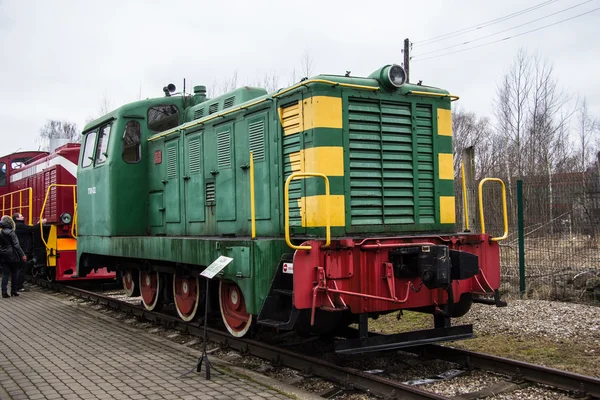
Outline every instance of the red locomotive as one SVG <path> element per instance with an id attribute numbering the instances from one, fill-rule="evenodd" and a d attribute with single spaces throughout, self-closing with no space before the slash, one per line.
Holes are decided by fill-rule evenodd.
<path id="1" fill-rule="evenodd" d="M 104 268 L 93 271 L 84 278 L 76 277 L 76 248 L 77 242 L 76 219 L 77 213 L 76 180 L 77 164 L 80 148 L 79 143 L 67 143 L 50 152 L 42 151 L 32 151 L 16 152 L 0 158 L 0 203 L 2 215 L 12 215 L 20 212 L 25 218 L 26 224 L 37 225 L 40 231 L 34 229 L 32 274 L 36 276 L 41 274 L 51 281 L 87 280 L 94 279 L 115 279 L 115 272 L 109 272 Z"/>

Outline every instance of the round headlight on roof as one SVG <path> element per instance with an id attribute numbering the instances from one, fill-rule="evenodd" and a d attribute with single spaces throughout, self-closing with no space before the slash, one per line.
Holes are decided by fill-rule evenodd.
<path id="1" fill-rule="evenodd" d="M 66 212 L 60 215 L 60 219 L 62 223 L 66 225 L 71 223 L 72 219 L 72 215 Z"/>
<path id="2" fill-rule="evenodd" d="M 388 72 L 388 79 L 390 83 L 394 86 L 398 88 L 402 86 L 406 83 L 406 72 L 401 66 L 394 64 L 389 67 Z"/>

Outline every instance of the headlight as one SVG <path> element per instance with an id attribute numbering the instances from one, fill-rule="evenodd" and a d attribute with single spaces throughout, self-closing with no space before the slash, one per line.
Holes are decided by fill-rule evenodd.
<path id="1" fill-rule="evenodd" d="M 66 224 L 70 224 L 72 220 L 72 218 L 71 214 L 65 212 L 60 215 L 60 219 L 62 223 L 66 225 Z"/>
<path id="2" fill-rule="evenodd" d="M 395 65 L 390 66 L 388 72 L 388 78 L 391 84 L 396 87 L 400 87 L 404 85 L 406 82 L 406 73 L 402 67 L 398 65 L 394 64 Z"/>

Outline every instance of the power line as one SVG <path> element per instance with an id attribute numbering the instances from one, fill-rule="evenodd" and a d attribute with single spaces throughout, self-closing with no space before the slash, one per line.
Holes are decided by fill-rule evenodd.
<path id="1" fill-rule="evenodd" d="M 528 8 L 508 15 L 475 25 L 455 31 L 441 35 L 428 39 L 418 42 L 413 43 L 415 44 L 423 46 L 431 44 L 440 41 L 445 40 L 452 37 L 488 26 L 494 25 L 496 24 L 515 17 L 535 10 L 553 3 L 559 0 L 550 0 L 544 2 Z"/>
<path id="2" fill-rule="evenodd" d="M 470 50 L 475 49 L 507 40 L 521 36 L 530 33 L 568 21 L 591 13 L 600 10 L 600 6 L 599 8 L 594 9 L 578 15 L 547 25 L 534 29 L 501 39 L 476 46 L 465 49 L 455 51 L 438 55 L 431 56 L 416 60 L 414 61 L 423 61 L 429 59 L 441 57 L 454 54 L 459 53 Z"/>
<path id="3" fill-rule="evenodd" d="M 466 41 L 462 43 L 447 47 L 416 55 L 413 57 L 419 57 L 444 51 L 454 48 L 466 45 L 481 40 L 515 29 L 525 26 L 530 24 L 550 17 L 564 12 L 583 5 L 595 0 L 588 0 L 578 4 L 556 12 L 527 22 L 522 24 L 518 25 L 481 37 L 471 40 Z"/>

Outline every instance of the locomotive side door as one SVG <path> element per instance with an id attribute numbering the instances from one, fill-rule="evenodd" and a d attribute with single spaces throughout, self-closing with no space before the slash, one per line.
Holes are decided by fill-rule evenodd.
<path id="1" fill-rule="evenodd" d="M 166 158 L 166 162 L 165 177 L 163 181 L 165 187 L 164 191 L 165 213 L 165 219 L 167 226 L 167 233 L 179 233 L 179 228 L 174 226 L 176 223 L 178 226 L 181 221 L 180 192 L 180 151 L 179 147 L 180 141 L 178 138 L 165 142 Z"/>
<path id="2" fill-rule="evenodd" d="M 203 131 L 198 131 L 186 134 L 184 141 L 184 174 L 183 179 L 186 216 L 186 234 L 191 235 L 198 235 L 203 233 L 203 229 L 205 218 L 204 167 L 204 146 L 203 142 L 204 138 Z"/>

